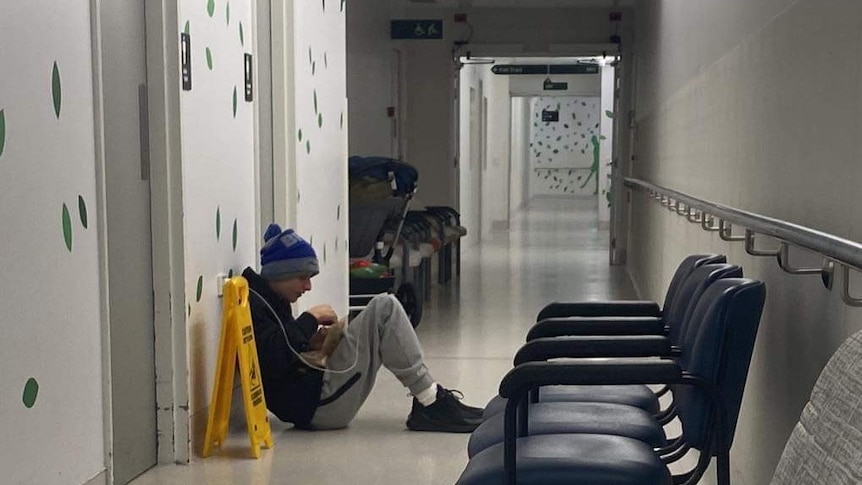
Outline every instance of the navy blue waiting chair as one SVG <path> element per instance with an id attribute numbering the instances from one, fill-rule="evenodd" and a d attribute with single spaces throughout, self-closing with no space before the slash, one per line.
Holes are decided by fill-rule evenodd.
<path id="1" fill-rule="evenodd" d="M 707 303 L 697 309 L 695 318 L 702 318 L 692 345 L 683 351 L 678 359 L 579 359 L 574 361 L 525 363 L 511 370 L 500 384 L 500 395 L 508 399 L 505 412 L 504 441 L 472 456 L 457 485 L 531 485 L 535 484 L 646 485 L 695 484 L 701 479 L 713 457 L 717 458 L 718 485 L 729 485 L 730 456 L 729 452 L 738 418 L 744 388 L 765 297 L 764 283 L 748 279 L 732 278 L 713 283 L 704 296 Z M 528 395 L 532 390 L 549 385 L 593 385 L 597 384 L 625 385 L 636 384 L 668 384 L 673 387 L 683 428 L 682 445 L 664 456 L 647 442 L 624 436 L 592 433 L 530 435 Z M 700 451 L 695 468 L 674 476 L 667 466 L 679 460 L 690 448 Z M 613 419 L 613 414 L 602 419 Z"/>
<path id="2" fill-rule="evenodd" d="M 737 278 L 742 276 L 742 268 L 727 264 L 706 264 L 698 267 L 691 272 L 676 292 L 678 296 L 667 310 L 664 317 L 620 317 L 586 318 L 574 317 L 549 319 L 538 323 L 531 330 L 528 341 L 515 356 L 515 365 L 530 361 L 567 357 L 623 357 L 672 356 L 679 352 L 678 346 L 699 300 L 709 286 L 722 278 Z M 635 406 L 655 415 L 661 413 L 659 398 L 667 393 L 667 387 L 656 392 L 646 386 L 549 386 L 536 391 L 532 397 L 532 402 L 602 402 Z M 487 419 L 502 412 L 507 402 L 499 395 L 486 404 L 484 416 Z M 673 418 L 673 408 L 669 408 L 659 418 L 666 422 Z M 621 333 L 621 322 L 624 328 L 644 331 L 629 334 Z"/>
<path id="3" fill-rule="evenodd" d="M 595 433 L 627 436 L 645 441 L 654 447 L 672 451 L 682 443 L 678 439 L 668 444 L 662 427 L 676 417 L 677 402 L 673 400 L 664 413 L 652 415 L 638 406 L 607 404 L 609 397 L 589 386 L 576 386 L 580 391 L 579 400 L 533 401 L 529 409 L 531 434 L 580 433 Z M 720 293 L 711 293 L 705 290 L 724 275 L 733 274 L 736 267 L 725 265 L 707 265 L 697 269 L 691 278 L 697 278 L 697 271 L 706 275 L 702 282 L 704 295 L 697 294 L 695 304 L 688 312 L 673 344 L 668 336 L 625 337 L 598 337 L 606 340 L 591 337 L 598 345 L 585 345 L 582 339 L 574 340 L 569 338 L 542 339 L 527 343 L 516 356 L 516 366 L 526 362 L 563 358 L 613 357 L 678 357 L 694 345 L 700 333 L 700 327 L 708 316 L 705 311 L 715 303 L 710 299 L 722 297 Z M 488 417 L 472 434 L 468 444 L 468 456 L 472 456 L 490 446 L 503 441 L 504 429 L 503 413 Z M 635 387 L 650 390 L 647 386 L 619 386 L 623 388 Z M 598 416 L 614 416 L 614 419 L 597 419 Z M 529 352 L 523 352 L 530 347 L 536 347 Z M 689 358 L 688 365 L 693 363 Z"/>
<path id="4" fill-rule="evenodd" d="M 726 256 L 716 254 L 697 254 L 686 257 L 677 268 L 668 287 L 665 297 L 663 306 L 659 307 L 658 303 L 653 301 L 633 300 L 592 301 L 578 302 L 554 302 L 547 305 L 538 313 L 537 322 L 550 318 L 570 317 L 633 316 L 647 316 L 658 317 L 662 315 L 662 309 L 670 308 L 674 303 L 677 297 L 677 291 L 695 268 L 707 264 L 726 263 Z"/>

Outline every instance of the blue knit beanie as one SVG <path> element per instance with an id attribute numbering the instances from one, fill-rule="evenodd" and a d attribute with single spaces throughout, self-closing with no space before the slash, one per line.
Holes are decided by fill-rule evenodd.
<path id="1" fill-rule="evenodd" d="M 319 267 L 316 254 L 312 247 L 292 229 L 282 230 L 278 224 L 270 224 L 264 235 L 265 244 L 261 250 L 261 276 L 270 281 L 282 280 L 300 276 L 313 276 L 319 273 Z"/>

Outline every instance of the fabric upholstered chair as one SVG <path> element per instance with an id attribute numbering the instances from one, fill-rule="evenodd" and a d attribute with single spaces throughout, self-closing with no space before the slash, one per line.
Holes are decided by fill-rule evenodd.
<path id="1" fill-rule="evenodd" d="M 721 280 L 710 286 L 694 318 L 702 321 L 690 346 L 676 359 L 583 359 L 555 362 L 529 362 L 516 367 L 501 381 L 500 394 L 509 399 L 505 410 L 504 441 L 472 456 L 457 485 L 513 484 L 668 485 L 672 483 L 695 484 L 701 479 L 713 456 L 717 457 L 718 484 L 729 484 L 729 454 L 765 296 L 764 284 L 753 280 L 732 278 Z M 528 392 L 540 386 L 558 384 L 666 384 L 673 385 L 684 435 L 672 450 L 657 452 L 649 443 L 626 436 L 591 433 L 534 435 L 530 434 Z M 692 447 L 701 453 L 696 468 L 674 477 L 666 466 L 678 460 Z M 610 413 L 600 419 L 615 420 L 617 415 Z"/>
<path id="2" fill-rule="evenodd" d="M 786 445 L 770 485 L 849 485 L 862 483 L 862 331 L 847 339 L 835 353 L 825 367 L 815 384 L 809 401 L 802 412 L 801 416 Z"/>

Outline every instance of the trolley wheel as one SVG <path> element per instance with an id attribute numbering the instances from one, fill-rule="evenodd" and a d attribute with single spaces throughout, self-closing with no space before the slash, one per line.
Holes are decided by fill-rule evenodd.
<path id="1" fill-rule="evenodd" d="M 422 315 L 422 300 L 418 297 L 417 292 L 413 285 L 405 282 L 404 284 L 400 285 L 395 295 L 400 302 L 411 322 L 413 328 L 416 328 L 420 323 Z"/>

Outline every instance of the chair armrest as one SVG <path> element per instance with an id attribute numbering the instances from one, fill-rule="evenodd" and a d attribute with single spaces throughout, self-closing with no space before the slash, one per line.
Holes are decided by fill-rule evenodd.
<path id="1" fill-rule="evenodd" d="M 672 349 L 671 342 L 664 336 L 647 335 L 649 336 L 573 336 L 535 339 L 522 346 L 516 354 L 514 360 L 515 366 L 528 362 L 541 361 L 559 358 L 630 357 L 672 357 Z"/>
<path id="2" fill-rule="evenodd" d="M 639 358 L 635 359 L 586 360 L 574 362 L 528 362 L 513 368 L 502 380 L 499 389 L 500 395 L 515 402 L 521 399 L 531 390 L 542 386 L 555 385 L 613 385 L 678 383 L 682 381 L 683 372 L 675 360 L 665 359 Z"/>
<path id="3" fill-rule="evenodd" d="M 666 333 L 666 327 L 664 321 L 657 317 L 567 317 L 548 319 L 538 322 L 528 332 L 526 340 L 530 341 L 539 338 L 569 336 L 580 335 L 584 336 L 633 335 L 662 335 Z"/>
<path id="4" fill-rule="evenodd" d="M 540 311 L 537 317 L 537 322 L 549 318 L 580 316 L 586 317 L 593 316 L 646 316 L 657 317 L 661 316 L 661 310 L 657 302 L 647 301 L 622 301 L 560 302 L 554 302 L 547 305 Z"/>

